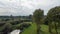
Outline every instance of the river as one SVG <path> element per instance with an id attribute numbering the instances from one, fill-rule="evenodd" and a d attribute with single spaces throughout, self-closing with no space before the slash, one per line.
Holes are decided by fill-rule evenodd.
<path id="1" fill-rule="evenodd" d="M 18 34 L 22 31 L 19 30 L 14 30 L 9 34 Z"/>

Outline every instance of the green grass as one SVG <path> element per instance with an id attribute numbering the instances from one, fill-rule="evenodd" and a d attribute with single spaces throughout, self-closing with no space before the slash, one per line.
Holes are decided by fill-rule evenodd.
<path id="1" fill-rule="evenodd" d="M 21 34 L 36 34 L 36 24 L 31 24 L 31 26 L 30 27 L 25 29 Z"/>
<path id="2" fill-rule="evenodd" d="M 24 31 L 20 34 L 36 34 L 36 30 L 37 28 L 35 23 L 31 23 L 33 24 L 28 28 L 24 29 Z M 42 29 L 41 34 L 49 34 L 48 30 L 48 26 L 46 25 L 41 25 L 41 31 Z"/>
<path id="3" fill-rule="evenodd" d="M 41 25 L 41 29 L 43 33 L 41 34 L 49 34 L 48 30 L 48 26 L 46 25 Z"/>
<path id="4" fill-rule="evenodd" d="M 37 28 L 35 23 L 31 23 L 31 26 L 28 28 L 24 29 L 22 33 L 20 34 L 36 34 L 36 30 Z M 48 30 L 48 25 L 41 25 L 41 30 L 40 34 L 50 34 Z M 53 29 L 52 28 L 52 32 L 55 34 L 55 30 Z M 60 34 L 60 29 L 58 29 L 58 33 Z"/>

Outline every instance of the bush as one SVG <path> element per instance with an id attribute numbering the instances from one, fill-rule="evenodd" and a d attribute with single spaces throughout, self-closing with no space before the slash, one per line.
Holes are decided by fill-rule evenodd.
<path id="1" fill-rule="evenodd" d="M 13 25 L 14 25 L 22 23 L 23 22 L 18 21 L 14 21 L 10 23 Z"/>
<path id="2" fill-rule="evenodd" d="M 3 34 L 7 34 L 12 31 L 12 25 L 10 23 L 6 23 L 3 27 L 2 33 L 3 32 L 5 33 Z"/>
<path id="3" fill-rule="evenodd" d="M 47 25 L 48 25 L 48 21 L 45 21 L 44 24 Z"/>
<path id="4" fill-rule="evenodd" d="M 9 21 L 11 19 L 3 19 L 0 21 Z"/>
<path id="5" fill-rule="evenodd" d="M 18 29 L 23 30 L 24 28 L 28 28 L 31 24 L 24 23 L 19 26 L 21 27 L 18 27 Z"/>

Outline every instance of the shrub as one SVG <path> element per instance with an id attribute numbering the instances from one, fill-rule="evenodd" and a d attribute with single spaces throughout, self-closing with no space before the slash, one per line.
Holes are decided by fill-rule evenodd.
<path id="1" fill-rule="evenodd" d="M 7 34 L 12 31 L 12 25 L 10 23 L 6 23 L 3 27 L 2 33 L 3 32 L 5 33 L 3 34 Z"/>

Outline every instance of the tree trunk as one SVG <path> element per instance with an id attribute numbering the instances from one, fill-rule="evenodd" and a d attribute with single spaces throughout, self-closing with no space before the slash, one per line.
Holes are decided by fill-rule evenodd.
<path id="1" fill-rule="evenodd" d="M 49 21 L 48 26 L 49 24 L 49 30 L 50 34 L 52 34 L 51 27 L 51 23 Z"/>
<path id="2" fill-rule="evenodd" d="M 56 22 L 55 25 L 56 34 L 58 34 Z"/>
<path id="3" fill-rule="evenodd" d="M 37 24 L 37 34 L 40 34 L 40 24 Z"/>

